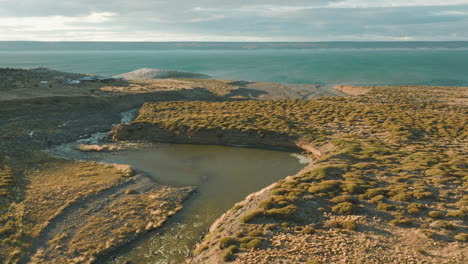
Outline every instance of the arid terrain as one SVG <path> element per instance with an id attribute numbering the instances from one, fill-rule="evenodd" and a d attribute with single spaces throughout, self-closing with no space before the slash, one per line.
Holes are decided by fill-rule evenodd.
<path id="1" fill-rule="evenodd" d="M 235 145 L 300 150 L 314 158 L 314 162 L 301 171 L 249 196 L 235 205 L 216 221 L 194 249 L 187 263 L 466 263 L 468 259 L 468 212 L 467 157 L 468 87 L 391 86 L 381 87 L 338 86 L 334 89 L 312 85 L 295 85 L 202 79 L 169 79 L 124 81 L 110 84 L 98 83 L 64 84 L 64 80 L 78 78 L 86 75 L 64 73 L 41 68 L 32 70 L 0 69 L 0 263 L 96 263 L 112 251 L 159 227 L 183 207 L 183 203 L 197 187 L 191 186 L 176 188 L 158 183 L 127 165 L 77 161 L 52 157 L 42 151 L 50 147 L 88 137 L 94 133 L 108 131 L 121 120 L 121 112 L 139 108 L 139 114 L 133 122 L 115 126 L 109 138 L 115 142 L 139 140 L 176 143 Z M 85 151 L 110 151 L 113 142 L 106 146 L 75 146 Z"/>
<path id="2" fill-rule="evenodd" d="M 210 231 L 198 245 L 188 263 L 466 263 L 468 255 L 467 190 L 467 109 L 468 89 L 463 87 L 423 87 L 419 86 L 351 87 L 335 87 L 356 96 L 319 98 L 315 100 L 247 101 L 217 102 L 173 102 L 147 103 L 140 109 L 139 116 L 130 124 L 119 125 L 111 132 L 115 140 L 151 140 L 160 142 L 232 145 L 302 149 L 314 157 L 314 162 L 299 173 L 251 195 L 228 211 L 213 224 Z"/>
<path id="3" fill-rule="evenodd" d="M 288 86 L 280 84 L 259 83 L 196 79 L 166 79 L 125 81 L 109 84 L 95 82 L 66 85 L 65 80 L 81 78 L 87 75 L 60 72 L 42 68 L 28 70 L 16 69 L 0 69 L 0 263 L 91 263 L 102 258 L 105 254 L 162 225 L 168 217 L 180 210 L 183 200 L 189 196 L 195 187 L 176 188 L 155 183 L 151 178 L 124 165 L 67 160 L 52 157 L 41 151 L 50 147 L 88 137 L 97 132 L 109 131 L 114 124 L 120 122 L 122 112 L 137 108 L 147 101 L 215 101 L 255 99 L 300 99 L 304 97 L 325 94 L 313 85 Z M 108 147 L 77 145 L 82 151 L 112 150 Z"/>

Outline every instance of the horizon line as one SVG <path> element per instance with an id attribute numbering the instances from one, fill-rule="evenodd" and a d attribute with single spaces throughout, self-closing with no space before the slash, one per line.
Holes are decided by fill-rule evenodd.
<path id="1" fill-rule="evenodd" d="M 192 41 L 188 40 L 180 41 L 111 41 L 113 40 L 105 41 L 84 40 L 64 41 L 60 40 L 56 41 L 50 40 L 46 41 L 36 40 L 0 40 L 0 42 L 27 42 L 50 43 L 403 43 L 419 43 L 442 42 L 468 42 L 468 40 L 346 40 L 324 41 L 208 41 L 210 40 L 202 41 Z"/>

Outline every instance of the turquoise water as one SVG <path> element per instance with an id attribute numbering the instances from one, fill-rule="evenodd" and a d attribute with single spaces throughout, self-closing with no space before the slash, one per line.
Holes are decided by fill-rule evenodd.
<path id="1" fill-rule="evenodd" d="M 344 45 L 333 44 L 316 46 L 306 46 L 299 44 L 284 45 L 274 44 L 256 46 L 232 43 L 224 44 L 213 44 L 182 45 L 175 43 L 58 43 L 51 44 L 11 42 L 0 42 L 0 67 L 9 67 L 26 68 L 43 66 L 59 70 L 104 75 L 112 75 L 130 71 L 140 68 L 157 68 L 198 72 L 210 75 L 216 78 L 240 80 L 298 83 L 339 84 L 418 84 L 455 86 L 460 85 L 468 85 L 468 44 L 464 43 L 454 45 L 450 42 L 440 43 L 401 44 L 393 43 L 384 45 L 376 43 L 348 43 Z"/>

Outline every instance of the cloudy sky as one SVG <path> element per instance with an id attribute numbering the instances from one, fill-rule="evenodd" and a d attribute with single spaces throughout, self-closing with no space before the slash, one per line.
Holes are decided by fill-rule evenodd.
<path id="1" fill-rule="evenodd" d="M 428 40 L 468 40 L 468 0 L 288 0 L 127 0 L 0 0 L 0 40 L 80 41 L 337 41 Z"/>

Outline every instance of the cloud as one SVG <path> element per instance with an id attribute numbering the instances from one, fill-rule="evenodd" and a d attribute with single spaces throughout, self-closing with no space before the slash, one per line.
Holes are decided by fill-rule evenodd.
<path id="1" fill-rule="evenodd" d="M 282 0 L 238 0 L 234 1 L 218 0 L 164 0 L 159 1 L 149 0 L 82 0 L 78 1 L 66 0 L 26 0 L 10 1 L 0 0 L 0 40 L 77 40 L 142 41 L 315 41 L 356 40 L 468 40 L 468 0 L 293 0 L 286 2 Z"/>
<path id="2" fill-rule="evenodd" d="M 442 11 L 434 12 L 434 15 L 439 16 L 468 16 L 468 12 L 452 10 L 444 10 L 446 11 Z"/>
<path id="3" fill-rule="evenodd" d="M 0 24 L 1 26 L 10 28 L 10 30 L 21 31 L 51 31 L 66 30 L 99 29 L 94 25 L 110 21 L 117 15 L 116 13 L 106 12 L 99 13 L 94 12 L 84 16 L 69 17 L 67 16 L 21 17 L 4 17 L 0 18 Z"/>
<path id="4" fill-rule="evenodd" d="M 346 0 L 342 1 L 334 2 L 329 3 L 326 7 L 333 8 L 363 8 L 386 7 L 412 7 L 435 6 L 443 6 L 464 5 L 468 5 L 468 0 L 407 0 Z"/>

